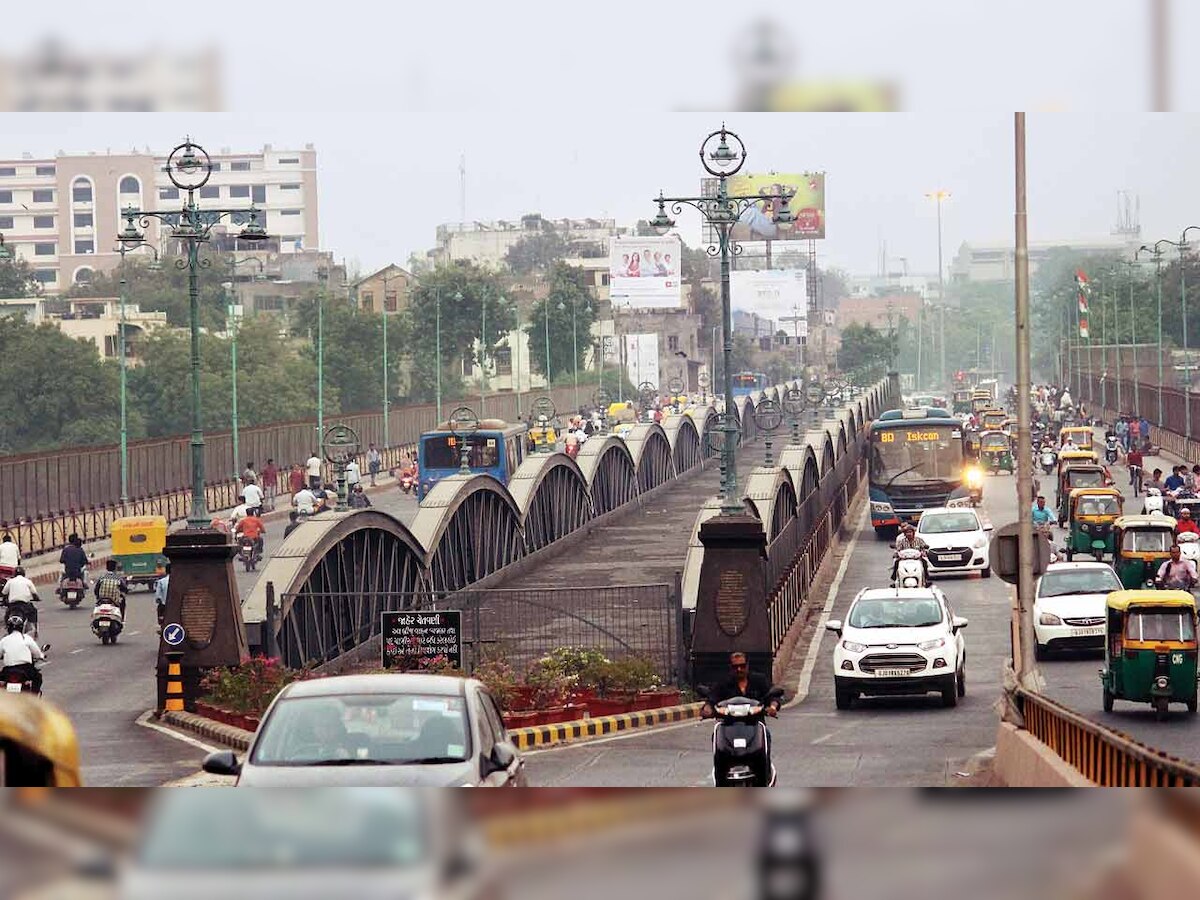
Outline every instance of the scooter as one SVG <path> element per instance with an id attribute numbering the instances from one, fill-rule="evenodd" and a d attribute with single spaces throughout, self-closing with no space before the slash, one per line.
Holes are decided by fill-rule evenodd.
<path id="1" fill-rule="evenodd" d="M 1105 457 L 1106 461 L 1109 465 L 1116 463 L 1118 456 L 1118 449 L 1116 440 L 1111 438 L 1106 440 L 1105 449 Z"/>
<path id="2" fill-rule="evenodd" d="M 776 785 L 777 772 L 771 760 L 766 722 L 766 704 L 749 698 L 735 697 L 721 702 L 715 707 L 716 723 L 713 734 L 713 780 L 716 787 L 772 787 Z M 768 695 L 767 705 L 783 697 L 783 690 L 775 687 Z"/>
<path id="3" fill-rule="evenodd" d="M 1149 488 L 1145 493 L 1145 497 L 1143 505 L 1143 514 L 1148 515 L 1162 515 L 1164 510 L 1164 499 L 1160 490 L 1156 488 Z"/>
<path id="4" fill-rule="evenodd" d="M 1182 532 L 1176 536 L 1176 542 L 1180 549 L 1182 559 L 1190 560 L 1196 566 L 1200 569 L 1200 535 L 1193 532 Z"/>
<path id="5" fill-rule="evenodd" d="M 250 572 L 255 570 L 260 557 L 256 543 L 251 537 L 241 537 L 239 540 L 239 559 L 244 565 L 246 572 Z"/>
<path id="6" fill-rule="evenodd" d="M 105 601 L 100 601 L 95 606 L 92 613 L 91 629 L 101 641 L 102 645 L 115 644 L 119 635 L 123 629 L 123 615 L 119 606 Z"/>
<path id="7" fill-rule="evenodd" d="M 924 566 L 922 564 L 922 551 L 915 549 L 907 549 L 898 552 L 897 572 L 895 583 L 897 587 L 908 588 L 917 588 L 926 587 Z"/>
<path id="8" fill-rule="evenodd" d="M 1054 471 L 1057 463 L 1057 454 L 1053 449 L 1045 448 L 1041 452 L 1040 459 L 1040 463 L 1044 473 L 1047 475 Z"/>
<path id="9" fill-rule="evenodd" d="M 35 691 L 33 679 L 9 666 L 3 672 L 4 689 L 6 693 L 35 693 L 40 695 L 42 691 Z M 40 672 L 45 663 L 45 659 L 34 661 L 34 667 Z M 41 647 L 44 656 L 49 652 L 51 644 L 47 643 Z"/>
<path id="10" fill-rule="evenodd" d="M 84 598 L 86 594 L 86 586 L 84 580 L 77 578 L 63 580 L 56 592 L 61 601 L 71 609 L 75 609 Z"/>
<path id="11" fill-rule="evenodd" d="M 403 493 L 408 494 L 412 492 L 416 484 L 416 475 L 412 470 L 401 473 L 399 480 L 400 487 Z"/>

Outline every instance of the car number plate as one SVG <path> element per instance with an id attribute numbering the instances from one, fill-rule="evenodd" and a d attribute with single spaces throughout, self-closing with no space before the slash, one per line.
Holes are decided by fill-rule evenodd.
<path id="1" fill-rule="evenodd" d="M 1081 627 L 1072 629 L 1071 634 L 1074 637 L 1081 637 L 1102 636 L 1104 633 L 1104 627 Z"/>
<path id="2" fill-rule="evenodd" d="M 882 668 L 875 671 L 876 677 L 906 677 L 910 674 L 910 670 L 906 668 Z"/>

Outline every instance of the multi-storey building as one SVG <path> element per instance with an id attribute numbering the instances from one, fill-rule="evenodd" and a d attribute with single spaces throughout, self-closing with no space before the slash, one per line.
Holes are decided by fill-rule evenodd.
<path id="1" fill-rule="evenodd" d="M 113 269 L 119 261 L 116 236 L 124 224 L 120 214 L 125 207 L 169 209 L 182 203 L 181 192 L 171 183 L 165 170 L 166 154 L 146 152 L 67 154 L 39 158 L 27 153 L 18 159 L 0 159 L 0 229 L 11 252 L 30 262 L 45 294 L 57 294 L 99 272 Z M 319 249 L 316 168 L 316 153 L 311 144 L 303 150 L 276 150 L 267 144 L 261 151 L 236 153 L 227 148 L 212 154 L 213 174 L 197 194 L 200 208 L 248 208 L 252 203 L 265 213 L 262 220 L 271 238 L 254 246 L 253 250 L 269 253 L 290 253 Z M 233 249 L 237 226 L 218 225 L 214 230 L 216 249 Z M 147 242 L 162 247 L 166 231 L 153 219 L 146 230 Z"/>
<path id="2" fill-rule="evenodd" d="M 618 229 L 613 219 L 545 219 L 539 214 L 533 213 L 522 217 L 519 222 L 497 221 L 439 225 L 436 230 L 436 247 L 427 254 L 433 265 L 468 260 L 487 268 L 497 268 L 503 265 L 508 251 L 525 237 L 549 231 L 555 232 L 571 246 L 571 257 L 603 258 L 607 266 L 608 242 L 612 236 L 626 233 L 627 229 Z"/>

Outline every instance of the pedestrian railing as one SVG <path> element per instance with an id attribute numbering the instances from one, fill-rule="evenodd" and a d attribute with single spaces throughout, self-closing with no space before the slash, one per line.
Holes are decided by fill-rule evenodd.
<path id="1" fill-rule="evenodd" d="M 1120 732 L 1106 727 L 1044 696 L 1018 688 L 1015 696 L 1023 716 L 1025 729 L 1097 786 L 1113 787 L 1200 787 L 1200 767 L 1149 747 Z"/>

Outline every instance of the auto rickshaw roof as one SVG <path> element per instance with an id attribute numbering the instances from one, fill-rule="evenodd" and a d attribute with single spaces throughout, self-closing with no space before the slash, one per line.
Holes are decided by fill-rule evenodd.
<path id="1" fill-rule="evenodd" d="M 147 516 L 143 515 L 118 518 L 112 521 L 110 529 L 139 530 L 153 528 L 166 528 L 167 524 L 166 518 L 162 516 Z"/>
<path id="2" fill-rule="evenodd" d="M 1098 460 L 1098 455 L 1093 451 L 1076 449 L 1078 450 L 1068 450 L 1062 451 L 1059 455 L 1060 461 L 1087 460 L 1094 462 Z"/>
<path id="3" fill-rule="evenodd" d="M 1115 497 L 1119 499 L 1123 499 L 1123 495 L 1119 489 L 1112 487 L 1093 486 L 1093 487 L 1083 486 L 1070 489 L 1070 497 L 1072 500 L 1085 495 Z"/>
<path id="4" fill-rule="evenodd" d="M 56 785 L 68 787 L 81 785 L 78 740 L 70 719 L 51 703 L 27 693 L 17 694 L 2 692 L 0 696 L 0 740 L 16 743 L 49 761 L 54 768 Z"/>
<path id="5" fill-rule="evenodd" d="M 1114 523 L 1115 527 L 1124 530 L 1129 529 L 1148 528 L 1169 529 L 1173 531 L 1177 523 L 1175 518 L 1161 514 L 1131 514 L 1119 517 Z"/>
<path id="6" fill-rule="evenodd" d="M 1182 590 L 1157 590 L 1136 589 L 1117 591 L 1108 594 L 1106 604 L 1109 609 L 1125 611 L 1132 607 L 1164 607 L 1196 609 L 1196 601 L 1190 592 Z"/>

